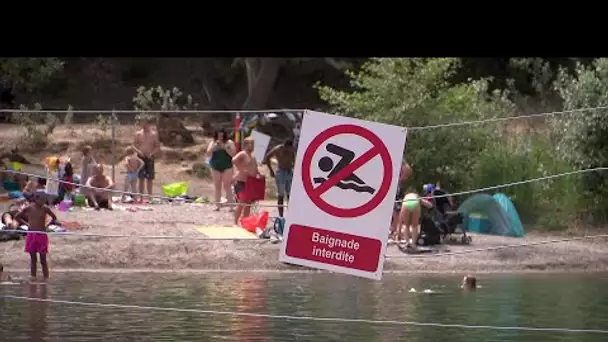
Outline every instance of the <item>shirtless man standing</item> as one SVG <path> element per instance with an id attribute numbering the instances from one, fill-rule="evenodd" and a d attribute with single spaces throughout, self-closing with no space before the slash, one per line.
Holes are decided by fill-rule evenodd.
<path id="1" fill-rule="evenodd" d="M 133 145 L 135 148 L 139 156 L 144 162 L 144 166 L 139 173 L 139 191 L 142 195 L 144 192 L 144 182 L 146 182 L 146 188 L 149 195 L 152 195 L 153 183 L 155 172 L 154 163 L 156 154 L 160 151 L 160 142 L 158 134 L 152 128 L 155 121 L 151 118 L 143 119 L 142 129 L 136 132 Z M 143 197 L 139 200 L 142 201 Z"/>
<path id="2" fill-rule="evenodd" d="M 233 178 L 234 182 L 234 190 L 238 203 L 234 215 L 234 224 L 238 225 L 240 217 L 246 217 L 250 215 L 251 207 L 250 203 L 241 200 L 241 196 L 245 189 L 245 184 L 249 177 L 261 178 L 262 176 L 258 170 L 256 158 L 252 155 L 254 148 L 254 143 L 253 138 L 249 137 L 243 140 L 243 150 L 237 153 L 232 160 L 235 171 Z"/>
<path id="3" fill-rule="evenodd" d="M 86 185 L 90 187 L 99 188 L 101 189 L 93 189 L 89 188 L 88 200 L 88 204 L 96 210 L 100 210 L 102 208 L 112 210 L 111 203 L 112 191 L 114 188 L 114 183 L 111 178 L 105 175 L 103 165 L 99 164 L 93 168 L 93 175 L 88 180 Z"/>
<path id="4" fill-rule="evenodd" d="M 293 177 L 293 169 L 295 161 L 295 154 L 296 152 L 293 146 L 293 142 L 289 140 L 271 149 L 265 157 L 263 163 L 266 164 L 269 170 L 271 177 L 275 178 L 277 189 L 277 199 L 279 216 L 283 217 L 284 210 L 283 205 L 286 196 L 288 201 Z M 271 162 L 272 157 L 277 158 L 278 167 L 276 172 L 272 169 Z"/>

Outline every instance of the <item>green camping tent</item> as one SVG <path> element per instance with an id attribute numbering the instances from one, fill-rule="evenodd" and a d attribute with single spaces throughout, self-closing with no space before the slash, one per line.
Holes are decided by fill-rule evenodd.
<path id="1" fill-rule="evenodd" d="M 485 194 L 478 194 L 473 196 L 468 199 L 459 207 L 458 211 L 463 215 L 464 219 L 463 225 L 467 231 L 475 232 L 485 234 L 518 237 L 524 237 L 524 229 L 518 214 L 511 200 L 506 195 L 498 193 L 493 196 Z"/>

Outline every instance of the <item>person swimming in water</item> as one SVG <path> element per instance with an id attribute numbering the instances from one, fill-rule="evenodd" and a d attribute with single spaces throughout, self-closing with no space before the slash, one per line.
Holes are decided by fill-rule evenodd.
<path id="1" fill-rule="evenodd" d="M 466 275 L 465 277 L 464 275 L 461 285 L 461 289 L 468 290 L 475 290 L 477 287 L 477 278 L 471 275 Z"/>

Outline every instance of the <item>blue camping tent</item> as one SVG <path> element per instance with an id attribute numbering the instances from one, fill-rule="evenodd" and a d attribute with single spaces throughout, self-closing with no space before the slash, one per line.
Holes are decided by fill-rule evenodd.
<path id="1" fill-rule="evenodd" d="M 524 237 L 524 229 L 519 216 L 511 200 L 504 194 L 498 193 L 493 196 L 482 194 L 475 195 L 468 199 L 460 206 L 458 210 L 464 217 L 464 226 L 467 231 L 493 235 L 498 235 L 516 237 Z"/>

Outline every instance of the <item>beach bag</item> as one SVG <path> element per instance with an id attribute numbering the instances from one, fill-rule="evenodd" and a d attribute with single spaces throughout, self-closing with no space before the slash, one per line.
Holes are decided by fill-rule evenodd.
<path id="1" fill-rule="evenodd" d="M 188 183 L 186 182 L 176 182 L 178 183 L 173 183 L 165 185 L 162 186 L 163 195 L 171 198 L 188 195 L 187 194 L 188 190 Z"/>
<path id="2" fill-rule="evenodd" d="M 241 226 L 246 230 L 254 234 L 256 233 L 256 228 L 260 228 L 261 230 L 265 230 L 267 223 L 268 223 L 269 215 L 268 211 L 264 211 L 259 214 L 253 215 L 245 217 L 240 220 Z"/>
<path id="3" fill-rule="evenodd" d="M 84 207 L 86 204 L 86 198 L 85 196 L 81 194 L 78 194 L 74 196 L 74 201 L 73 205 L 77 207 Z"/>

